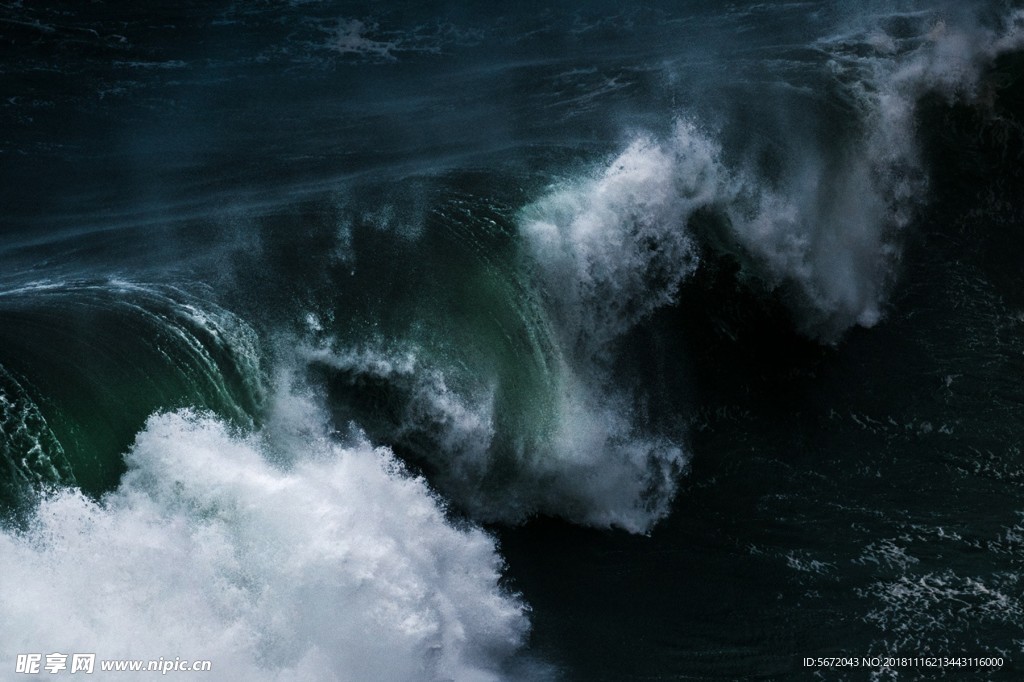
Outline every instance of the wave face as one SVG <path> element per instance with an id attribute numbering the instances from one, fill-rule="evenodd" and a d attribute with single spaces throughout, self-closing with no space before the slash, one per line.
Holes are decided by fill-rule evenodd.
<path id="1" fill-rule="evenodd" d="M 116 483 L 123 468 L 119 456 L 151 411 L 187 405 L 207 407 L 240 424 L 252 424 L 264 395 L 259 346 L 254 330 L 235 315 L 177 288 L 110 279 L 90 281 L 41 281 L 0 292 L 0 338 L 2 342 L 0 398 L 5 425 L 0 456 L 13 475 L 5 483 L 5 492 L 16 495 L 20 485 L 76 484 L 90 492 L 97 493 Z"/>
<path id="2" fill-rule="evenodd" d="M 27 490 L 62 481 L 72 484 L 75 480 L 60 442 L 53 433 L 38 406 L 31 400 L 23 386 L 0 366 L 0 451 L 4 456 L 4 495 L 12 501 Z"/>
<path id="3" fill-rule="evenodd" d="M 0 647 L 96 651 L 100 658 L 213 658 L 218 680 L 792 678 L 795 650 L 812 655 L 956 655 L 982 644 L 1017 659 L 1024 630 L 1019 602 L 1021 374 L 1024 147 L 1024 12 L 1016 2 L 685 2 L 627 7 L 605 0 L 574 9 L 559 3 L 305 2 L 181 2 L 162 8 L 44 0 L 0 6 L 0 90 L 0 332 Z"/>

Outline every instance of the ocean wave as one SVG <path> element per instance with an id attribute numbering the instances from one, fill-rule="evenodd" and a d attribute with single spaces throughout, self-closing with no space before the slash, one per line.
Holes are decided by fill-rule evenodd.
<path id="1" fill-rule="evenodd" d="M 669 136 L 638 134 L 611 162 L 572 181 L 562 182 L 523 210 L 520 222 L 564 331 L 584 353 L 594 355 L 657 308 L 674 302 L 680 284 L 696 270 L 702 248 L 739 258 L 745 282 L 783 294 L 802 333 L 833 342 L 852 326 L 871 327 L 882 318 L 900 261 L 902 234 L 928 199 L 928 174 L 920 157 L 915 118 L 919 100 L 931 92 L 984 105 L 983 72 L 997 56 L 1024 46 L 1024 14 L 1016 9 L 992 29 L 966 14 L 948 17 L 924 12 L 887 33 L 885 21 L 815 42 L 815 48 L 824 58 L 826 81 L 844 107 L 823 109 L 822 116 L 851 115 L 852 120 L 820 123 L 835 128 L 825 147 L 809 144 L 801 130 L 788 130 L 775 144 L 781 156 L 770 173 L 744 158 L 756 154 L 753 148 L 723 153 L 722 137 L 744 139 L 727 117 L 712 129 L 689 116 L 678 116 Z M 710 214 L 714 229 L 694 228 L 695 219 Z"/>
<path id="2" fill-rule="evenodd" d="M 388 450 L 360 442 L 343 448 L 321 435 L 306 441 L 302 450 L 275 454 L 266 434 L 242 435 L 212 415 L 185 410 L 151 416 L 126 457 L 129 467 L 118 488 L 97 502 L 70 488 L 42 498 L 26 530 L 0 532 L 0 637 L 9 651 L 95 651 L 99 658 L 151 659 L 172 657 L 213 660 L 217 680 L 500 680 L 503 664 L 521 645 L 528 627 L 524 603 L 499 585 L 503 565 L 492 538 L 477 528 L 449 524 L 443 506 L 420 478 L 410 476 Z M 267 461 L 284 455 L 288 466 L 274 466 Z"/>
<path id="3" fill-rule="evenodd" d="M 3 405 L 0 453 L 20 474 L 9 479 L 30 482 L 33 488 L 45 483 L 77 484 L 94 493 L 114 485 L 122 468 L 120 455 L 149 413 L 158 408 L 205 406 L 240 424 L 253 424 L 264 398 L 262 356 L 254 329 L 227 310 L 175 287 L 144 284 L 114 278 L 101 280 L 35 282 L 0 292 L 0 399 Z"/>
<path id="4" fill-rule="evenodd" d="M 536 514 L 559 516 L 574 522 L 601 527 L 615 526 L 633 532 L 646 532 L 668 512 L 678 475 L 688 463 L 684 451 L 669 439 L 647 434 L 632 418 L 631 402 L 619 392 L 598 392 L 565 364 L 547 376 L 548 385 L 532 386 L 514 400 L 507 397 L 498 377 L 466 383 L 451 364 L 432 363 L 425 351 L 366 346 L 358 349 L 306 348 L 301 354 L 305 362 L 328 371 L 328 389 L 340 407 L 336 419 L 347 420 L 395 446 L 428 470 L 433 484 L 474 519 L 517 523 Z"/>
<path id="5" fill-rule="evenodd" d="M 680 120 L 671 138 L 663 144 L 648 136 L 635 140 L 594 178 L 586 178 L 559 187 L 522 210 L 519 221 L 559 329 L 569 347 L 584 357 L 600 356 L 608 352 L 607 347 L 654 310 L 673 301 L 680 283 L 697 267 L 696 247 L 685 226 L 692 213 L 717 200 L 726 172 L 719 159 L 720 149 L 691 123 Z"/>
<path id="6" fill-rule="evenodd" d="M 54 434 L 40 408 L 15 376 L 8 372 L 0 364 L 0 468 L 4 473 L 0 487 L 0 499 L 15 498 L 24 493 L 24 488 L 35 488 L 63 483 L 75 483 L 74 475 L 59 441 Z"/>

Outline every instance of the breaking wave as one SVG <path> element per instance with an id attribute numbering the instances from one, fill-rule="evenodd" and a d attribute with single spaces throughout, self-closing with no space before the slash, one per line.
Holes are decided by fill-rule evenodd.
<path id="1" fill-rule="evenodd" d="M 349 421 L 393 442 L 397 448 L 430 471 L 432 481 L 458 505 L 479 520 L 516 522 L 538 513 L 559 516 L 580 523 L 602 527 L 615 526 L 634 532 L 646 532 L 667 513 L 678 475 L 687 464 L 683 450 L 668 439 L 648 436 L 629 418 L 631 407 L 624 396 L 617 394 L 597 395 L 564 364 L 547 376 L 548 385 L 532 386 L 527 394 L 508 399 L 497 382 L 465 384 L 452 368 L 433 364 L 415 351 L 366 347 L 358 350 L 304 349 L 304 360 L 329 372 L 329 388 L 338 403 L 346 405 L 338 421 Z"/>
<path id="2" fill-rule="evenodd" d="M 1024 13 L 1016 10 L 997 28 L 949 22 L 931 13 L 902 17 L 817 42 L 816 49 L 825 53 L 827 78 L 823 85 L 843 106 L 825 109 L 824 116 L 852 119 L 821 122 L 834 128 L 825 148 L 807 144 L 801 130 L 788 130 L 789 139 L 780 139 L 771 173 L 749 160 L 759 150 L 743 148 L 726 154 L 717 136 L 688 116 L 677 119 L 669 136 L 639 135 L 607 165 L 588 177 L 559 185 L 522 212 L 523 229 L 567 340 L 584 355 L 595 356 L 655 309 L 674 302 L 680 283 L 695 271 L 702 249 L 727 253 L 740 260 L 747 283 L 782 291 L 804 333 L 832 342 L 853 325 L 871 327 L 881 319 L 900 257 L 902 232 L 928 197 L 928 174 L 921 162 L 915 130 L 917 102 L 928 93 L 984 104 L 983 70 L 999 55 L 1024 45 Z M 721 136 L 738 136 L 725 122 Z"/>
<path id="3" fill-rule="evenodd" d="M 389 451 L 361 442 L 344 448 L 322 437 L 306 441 L 301 451 L 276 452 L 265 434 L 243 435 L 209 414 L 184 410 L 151 416 L 127 455 L 128 470 L 118 488 L 97 502 L 70 488 L 45 496 L 26 530 L 0 533 L 0 637 L 9 651 L 90 651 L 102 658 L 154 659 L 161 656 L 214 660 L 218 680 L 494 680 L 502 677 L 502 666 L 522 642 L 528 626 L 524 604 L 499 586 L 503 565 L 492 538 L 478 528 L 451 526 L 443 507 L 421 479 L 409 475 Z"/>

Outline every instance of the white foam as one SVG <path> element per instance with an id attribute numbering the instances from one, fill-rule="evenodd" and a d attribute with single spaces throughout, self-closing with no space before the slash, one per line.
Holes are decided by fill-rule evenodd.
<path id="1" fill-rule="evenodd" d="M 689 121 L 678 121 L 671 137 L 659 143 L 643 136 L 604 169 L 597 179 L 557 190 L 524 211 L 524 228 L 564 324 L 590 354 L 608 345 L 657 308 L 675 301 L 680 284 L 695 270 L 697 258 L 687 222 L 700 209 L 714 210 L 727 218 L 728 234 L 742 247 L 770 285 L 793 284 L 801 295 L 797 305 L 805 309 L 807 328 L 874 324 L 880 317 L 882 293 L 893 252 L 886 223 L 889 207 L 875 186 L 869 160 L 854 158 L 838 172 L 812 153 L 799 162 L 800 170 L 779 190 L 769 186 L 748 169 L 726 169 L 718 143 Z M 840 182 L 843 192 L 831 191 Z"/>
<path id="2" fill-rule="evenodd" d="M 855 104 L 859 130 L 840 155 L 802 143 L 792 144 L 782 178 L 769 183 L 750 166 L 727 167 L 715 139 L 692 122 L 680 120 L 665 140 L 640 134 L 611 163 L 579 180 L 561 184 L 522 212 L 520 224 L 562 328 L 575 348 L 590 356 L 600 352 L 653 310 L 674 300 L 679 286 L 696 268 L 695 248 L 686 224 L 697 210 L 708 207 L 726 218 L 728 235 L 750 260 L 747 264 L 771 287 L 785 286 L 802 331 L 831 340 L 853 325 L 872 326 L 880 320 L 900 255 L 901 233 L 927 195 L 927 175 L 921 165 L 915 128 L 916 105 L 924 93 L 936 91 L 951 97 L 975 98 L 982 68 L 1000 53 L 1024 45 L 1024 11 L 1013 12 L 1000 30 L 936 21 L 922 24 L 922 34 L 911 39 L 893 37 L 876 25 L 819 42 L 818 47 L 832 56 L 827 67 Z"/>
<path id="3" fill-rule="evenodd" d="M 550 378 L 552 386 L 536 387 L 535 402 L 546 406 L 535 415 L 514 415 L 511 420 L 519 429 L 512 433 L 498 433 L 495 396 L 498 378 L 479 378 L 477 387 L 457 387 L 441 368 L 424 361 L 412 350 L 369 347 L 336 351 L 323 347 L 301 351 L 306 362 L 316 362 L 359 376 L 385 380 L 401 394 L 400 423 L 388 436 L 396 440 L 429 441 L 435 448 L 426 454 L 437 471 L 434 481 L 440 490 L 481 521 L 517 522 L 537 513 L 559 516 L 575 522 L 600 527 L 614 526 L 633 532 L 644 533 L 668 513 L 678 474 L 686 467 L 687 457 L 679 446 L 664 438 L 645 434 L 633 421 L 628 399 L 611 390 L 598 391 L 563 361 Z"/>
<path id="4" fill-rule="evenodd" d="M 696 268 L 696 253 L 685 224 L 694 211 L 714 201 L 724 182 L 719 148 L 688 121 L 678 121 L 673 137 L 662 143 L 649 136 L 638 137 L 596 176 L 561 185 L 520 213 L 520 223 L 530 249 L 539 266 L 539 274 L 567 342 L 589 356 L 601 352 L 652 311 L 674 300 L 679 284 Z"/>
<path id="5" fill-rule="evenodd" d="M 862 132 L 854 150 L 837 169 L 809 155 L 803 164 L 805 177 L 789 184 L 783 202 L 792 216 L 778 221 L 779 211 L 761 211 L 755 222 L 771 224 L 761 232 L 770 236 L 768 240 L 750 234 L 747 224 L 734 220 L 741 242 L 769 261 L 776 276 L 797 282 L 813 312 L 804 323 L 826 336 L 833 336 L 854 324 L 869 327 L 879 321 L 900 254 L 900 232 L 911 222 L 918 207 L 928 200 L 928 178 L 919 153 L 916 115 L 919 100 L 931 91 L 950 98 L 979 99 L 978 85 L 983 69 L 1001 53 L 1022 46 L 1022 12 L 1015 11 L 1001 30 L 981 28 L 963 14 L 956 24 L 923 14 L 920 36 L 899 39 L 874 25 L 855 34 L 821 41 L 819 47 L 833 55 L 829 65 L 860 109 Z M 802 240 L 801 255 L 794 261 L 779 263 L 778 238 Z"/>
<path id="6" fill-rule="evenodd" d="M 268 463 L 268 440 L 230 433 L 223 423 L 209 416 L 183 411 L 151 417 L 126 458 L 130 468 L 119 488 L 97 503 L 70 489 L 40 501 L 33 526 L 24 534 L 6 530 L 0 536 L 0 638 L 7 652 L 96 652 L 99 658 L 211 659 L 217 680 L 498 680 L 502 662 L 517 650 L 527 628 L 524 604 L 498 586 L 503 565 L 491 537 L 476 528 L 453 528 L 423 480 L 406 475 L 389 451 L 364 444 L 341 449 L 324 438 L 306 440 L 306 452 L 290 453 L 291 464 L 284 470 Z"/>
<path id="7" fill-rule="evenodd" d="M 391 61 L 396 59 L 393 52 L 399 46 L 395 41 L 377 40 L 368 35 L 378 31 L 378 27 L 374 24 L 368 25 L 359 19 L 348 19 L 339 21 L 334 38 L 331 43 L 331 48 L 339 53 L 375 57 Z"/>
<path id="8" fill-rule="evenodd" d="M 907 572 L 892 580 L 879 580 L 865 589 L 857 589 L 858 595 L 869 600 L 872 608 L 864 615 L 863 620 L 878 627 L 885 635 L 888 650 L 905 649 L 941 651 L 952 647 L 969 632 L 975 631 L 980 627 L 1014 627 L 1024 615 L 1024 605 L 1021 601 L 1016 572 L 978 576 L 962 575 L 948 569 L 940 572 Z"/>
<path id="9" fill-rule="evenodd" d="M 0 462 L 5 462 L 7 471 L 21 483 L 41 485 L 52 485 L 61 481 L 74 483 L 74 476 L 68 465 L 64 451 L 38 406 L 29 396 L 17 379 L 0 364 Z"/>
<path id="10" fill-rule="evenodd" d="M 781 288 L 802 332 L 832 341 L 853 325 L 872 326 L 882 318 L 900 256 L 901 235 L 928 191 L 914 129 L 917 102 L 928 90 L 970 96 L 982 67 L 998 51 L 1020 43 L 1020 17 L 1001 34 L 934 25 L 915 39 L 899 38 L 874 25 L 856 35 L 821 41 L 818 47 L 832 56 L 827 67 L 854 104 L 857 120 L 847 126 L 842 150 L 816 149 L 804 142 L 781 145 L 789 155 L 779 178 L 769 182 L 751 166 L 727 164 L 715 136 L 691 120 L 678 119 L 667 137 L 637 134 L 613 160 L 573 180 L 557 184 L 517 216 L 532 271 L 529 275 L 542 291 L 536 334 L 550 341 L 544 359 L 547 385 L 536 390 L 544 415 L 515 433 L 498 433 L 500 377 L 487 375 L 456 383 L 448 368 L 428 363 L 416 352 L 379 348 L 347 349 L 327 346 L 306 356 L 347 372 L 384 380 L 405 396 L 399 425 L 389 437 L 419 439 L 426 434 L 436 446 L 437 485 L 478 519 L 515 521 L 535 513 L 555 514 L 578 522 L 644 532 L 666 514 L 687 457 L 680 444 L 650 431 L 636 413 L 634 398 L 615 386 L 610 369 L 629 331 L 659 308 L 675 301 L 681 285 L 699 266 L 696 242 L 688 224 L 698 212 L 707 210 L 721 218 L 728 247 L 742 255 L 744 268 L 771 288 Z"/>
<path id="11" fill-rule="evenodd" d="M 494 385 L 486 385 L 473 392 L 454 390 L 442 370 L 422 362 L 415 351 L 407 347 L 389 351 L 375 346 L 336 352 L 325 346 L 314 349 L 302 348 L 301 355 L 306 362 L 316 362 L 361 376 L 384 380 L 405 392 L 406 398 L 399 424 L 392 436 L 398 439 L 417 433 L 431 435 L 437 447 L 436 461 L 441 470 L 445 492 L 475 492 L 488 467 L 488 452 L 494 440 Z M 460 501 L 480 511 L 480 518 L 494 519 L 502 516 L 485 513 L 495 500 L 479 499 L 475 495 L 472 503 L 462 495 Z"/>
<path id="12" fill-rule="evenodd" d="M 676 491 L 677 480 L 688 464 L 690 458 L 680 445 L 668 438 L 647 432 L 634 418 L 630 396 L 599 386 L 597 373 L 584 380 L 568 367 L 563 367 L 557 378 L 558 396 L 554 406 L 554 427 L 550 435 L 549 446 L 531 458 L 539 507 L 596 527 L 616 526 L 634 533 L 645 533 L 668 514 Z"/>
<path id="13" fill-rule="evenodd" d="M 876 28 L 857 44 L 874 46 L 866 66 L 858 61 L 855 73 L 837 57 L 830 66 L 860 107 L 852 138 L 841 152 L 792 144 L 782 177 L 770 183 L 749 166 L 728 167 L 716 138 L 690 120 L 677 120 L 669 137 L 638 135 L 609 163 L 572 181 L 560 183 L 520 213 L 518 221 L 561 356 L 554 359 L 555 408 L 550 453 L 521 453 L 536 477 L 534 507 L 598 525 L 609 524 L 645 530 L 666 512 L 675 487 L 673 478 L 687 461 L 681 447 L 665 439 L 647 435 L 633 415 L 631 397 L 612 388 L 609 368 L 627 332 L 657 309 L 675 301 L 681 285 L 699 266 L 690 220 L 701 210 L 720 217 L 729 247 L 742 254 L 744 268 L 772 288 L 782 288 L 802 332 L 831 341 L 853 325 L 872 326 L 881 319 L 900 254 L 900 233 L 926 196 L 927 180 L 920 163 L 914 129 L 917 102 L 926 91 L 968 92 L 998 39 L 988 35 L 989 43 L 945 29 L 921 38 L 913 50 Z M 546 490 L 562 495 L 557 507 L 546 498 Z"/>

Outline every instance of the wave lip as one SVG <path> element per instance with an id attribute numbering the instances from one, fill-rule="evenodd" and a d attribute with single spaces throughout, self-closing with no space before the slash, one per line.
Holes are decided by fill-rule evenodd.
<path id="1" fill-rule="evenodd" d="M 581 356 L 599 357 L 629 329 L 656 309 L 674 302 L 680 284 L 697 270 L 700 250 L 723 251 L 738 259 L 747 282 L 782 294 L 803 334 L 833 343 L 853 326 L 871 327 L 882 319 L 901 256 L 903 234 L 929 196 L 928 173 L 920 156 L 916 117 L 919 100 L 931 93 L 984 105 L 986 95 L 981 84 L 983 70 L 999 55 L 1024 47 L 1024 10 L 1013 10 L 993 29 L 964 11 L 948 19 L 931 12 L 902 18 L 897 31 L 875 16 L 869 25 L 812 43 L 816 57 L 807 76 L 825 91 L 826 103 L 800 95 L 765 117 L 796 118 L 797 109 L 815 110 L 811 119 L 824 131 L 819 140 L 786 124 L 771 130 L 771 149 L 725 114 L 715 134 L 683 116 L 665 138 L 639 134 L 611 162 L 577 180 L 562 183 L 520 212 L 520 224 L 561 333 Z M 715 235 L 696 234 L 692 221 L 703 212 L 709 214 Z M 732 139 L 728 163 L 718 139 Z M 770 170 L 753 161 L 764 153 Z"/>
<path id="2" fill-rule="evenodd" d="M 664 145 L 645 135 L 635 140 L 596 176 L 560 186 L 522 210 L 519 221 L 560 332 L 572 348 L 589 357 L 606 353 L 608 347 L 648 314 L 674 300 L 680 283 L 695 270 L 698 261 L 694 243 L 685 227 L 693 212 L 717 200 L 725 171 L 719 160 L 720 149 L 689 121 L 679 120 L 670 140 Z"/>

